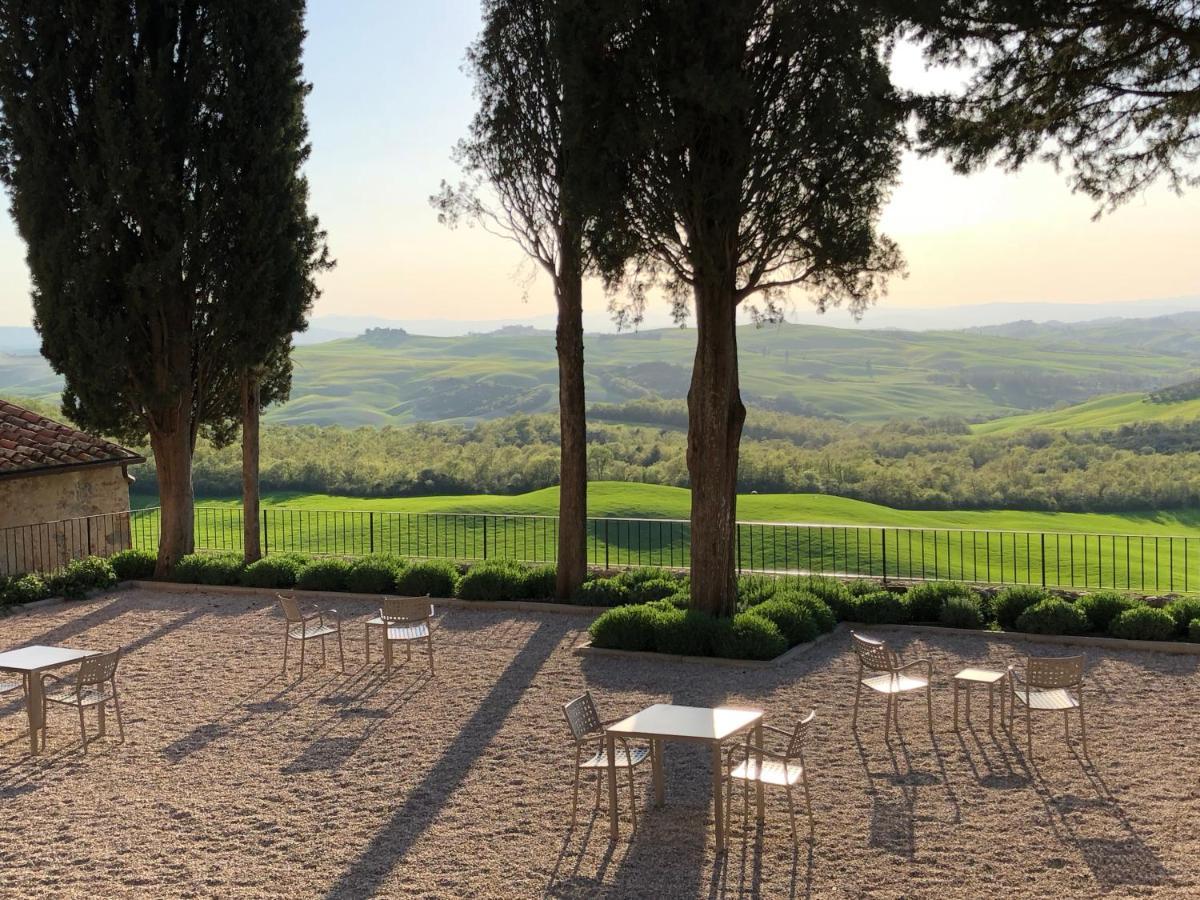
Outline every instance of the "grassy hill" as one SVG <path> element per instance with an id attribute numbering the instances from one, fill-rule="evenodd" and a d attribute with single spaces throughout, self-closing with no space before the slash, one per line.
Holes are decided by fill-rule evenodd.
<path id="1" fill-rule="evenodd" d="M 748 405 L 764 409 L 868 421 L 950 415 L 972 418 L 992 418 L 1123 391 L 1142 391 L 1181 381 L 1200 370 L 1200 355 L 1116 345 L 967 332 L 914 332 L 787 325 L 739 329 L 742 389 Z M 295 375 L 291 402 L 268 411 L 265 421 L 291 424 L 392 425 L 423 421 L 477 421 L 523 412 L 550 412 L 556 408 L 556 365 L 553 334 L 526 330 L 455 337 L 428 337 L 380 328 L 361 337 L 299 347 L 294 353 Z M 688 329 L 664 329 L 616 335 L 587 335 L 587 387 L 590 403 L 617 403 L 646 398 L 684 399 L 694 352 L 695 331 Z M 53 400 L 60 383 L 39 356 L 0 356 L 0 393 Z"/>
<path id="2" fill-rule="evenodd" d="M 1200 419 L 1200 398 L 1171 403 L 1153 403 L 1142 393 L 1125 393 L 1098 398 L 1061 409 L 1005 417 L 974 426 L 972 430 L 978 434 L 1010 434 L 1024 429 L 1037 428 L 1057 430 L 1112 430 L 1124 425 L 1149 422 L 1184 421 Z"/>

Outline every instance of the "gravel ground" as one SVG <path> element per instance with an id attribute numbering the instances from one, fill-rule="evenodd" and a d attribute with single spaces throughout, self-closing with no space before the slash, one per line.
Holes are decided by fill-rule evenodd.
<path id="1" fill-rule="evenodd" d="M 48 753 L 30 761 L 19 694 L 0 697 L 0 894 L 4 897 L 598 897 L 788 896 L 900 898 L 1200 896 L 1200 805 L 1196 735 L 1200 733 L 1199 657 L 1088 651 L 1090 765 L 1063 743 L 1061 719 L 1045 715 L 1035 721 L 1036 768 L 1001 730 L 989 737 L 983 695 L 976 695 L 974 728 L 957 735 L 952 731 L 950 674 L 969 663 L 999 667 L 1027 653 L 1071 652 L 1053 645 L 877 629 L 909 655 L 929 655 L 935 664 L 935 733 L 928 733 L 922 701 L 912 696 L 901 705 L 901 736 L 883 742 L 881 704 L 867 697 L 857 738 L 850 726 L 854 664 L 843 632 L 781 669 L 753 671 L 678 663 L 578 657 L 571 652 L 589 622 L 581 616 L 448 609 L 439 621 L 437 675 L 429 677 L 416 658 L 385 678 L 377 649 L 364 667 L 361 608 L 349 610 L 346 676 L 329 667 L 286 682 L 279 673 L 282 625 L 278 612 L 258 598 L 132 591 L 0 618 L 0 650 L 35 643 L 129 650 L 119 673 L 128 741 L 118 744 L 111 714 L 109 733 L 83 756 L 72 711 L 52 708 Z M 789 727 L 811 707 L 818 711 L 809 757 L 817 825 L 815 841 L 793 848 L 783 794 L 768 793 L 766 825 L 745 835 L 736 812 L 729 854 L 722 863 L 714 852 L 707 753 L 682 744 L 667 749 L 667 806 L 652 808 L 648 766 L 639 771 L 639 829 L 631 839 L 625 791 L 621 841 L 610 846 L 605 811 L 591 812 L 592 794 L 584 790 L 579 827 L 569 829 L 572 750 L 559 705 L 590 688 L 607 719 L 655 703 L 760 705 L 774 725 Z"/>

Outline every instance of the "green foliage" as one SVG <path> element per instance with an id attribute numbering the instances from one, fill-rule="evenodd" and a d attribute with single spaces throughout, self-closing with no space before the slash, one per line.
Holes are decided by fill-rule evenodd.
<path id="1" fill-rule="evenodd" d="M 1052 597 L 1042 600 L 1024 609 L 1015 622 L 1016 631 L 1035 634 L 1064 635 L 1082 634 L 1089 629 L 1090 624 L 1084 613 L 1073 604 L 1060 598 Z"/>
<path id="2" fill-rule="evenodd" d="M 538 600 L 555 598 L 557 568 L 551 564 L 527 569 L 525 576 L 521 598 Z"/>
<path id="3" fill-rule="evenodd" d="M 629 602 L 629 596 L 626 587 L 613 578 L 602 578 L 585 582 L 574 595 L 571 602 L 579 605 L 603 607 L 614 607 L 624 605 Z"/>
<path id="4" fill-rule="evenodd" d="M 714 654 L 715 642 L 721 626 L 719 620 L 702 611 L 677 608 L 670 612 L 664 611 L 655 622 L 655 649 L 661 653 L 689 656 L 710 656 Z"/>
<path id="5" fill-rule="evenodd" d="M 938 620 L 942 625 L 954 628 L 971 629 L 977 629 L 982 627 L 984 619 L 979 598 L 968 593 L 955 593 L 946 595 L 941 607 Z"/>
<path id="6" fill-rule="evenodd" d="M 901 624 L 909 621 L 909 610 L 902 597 L 887 590 L 877 590 L 873 592 L 853 597 L 846 614 L 846 620 L 866 624 Z"/>
<path id="7" fill-rule="evenodd" d="M 530 571 L 525 565 L 511 560 L 489 560 L 472 565 L 458 582 L 456 596 L 466 600 L 487 601 L 497 601 L 523 599 L 527 597 Z"/>
<path id="8" fill-rule="evenodd" d="M 1087 618 L 1093 629 L 1102 633 L 1107 632 L 1112 621 L 1121 613 L 1138 605 L 1141 601 L 1121 592 L 1100 590 L 1085 594 L 1076 600 L 1076 606 Z"/>
<path id="9" fill-rule="evenodd" d="M 351 565 L 347 560 L 336 558 L 314 559 L 302 567 L 296 575 L 296 587 L 305 590 L 326 591 L 335 592 L 346 591 Z"/>
<path id="10" fill-rule="evenodd" d="M 83 599 L 90 590 L 111 587 L 117 583 L 117 576 L 110 562 L 103 558 L 92 556 L 83 559 L 69 561 L 63 570 L 47 578 L 47 587 L 50 592 L 69 600 Z"/>
<path id="11" fill-rule="evenodd" d="M 438 560 L 424 560 L 412 563 L 397 576 L 395 589 L 400 594 L 408 596 L 421 596 L 428 595 L 435 598 L 446 598 L 455 596 L 455 591 L 459 578 L 459 571 L 452 563 Z"/>
<path id="12" fill-rule="evenodd" d="M 855 598 L 865 596 L 879 591 L 885 589 L 881 583 L 871 579 L 853 579 L 845 583 L 850 596 Z"/>
<path id="13" fill-rule="evenodd" d="M 940 621 L 942 609 L 947 600 L 952 597 L 970 597 L 975 593 L 966 585 L 955 582 L 924 582 L 910 587 L 905 595 L 905 600 L 909 607 L 912 621 L 929 623 Z M 979 602 L 974 605 L 979 609 Z"/>
<path id="14" fill-rule="evenodd" d="M 681 589 L 680 583 L 676 578 L 663 574 L 659 578 L 646 580 L 628 586 L 629 603 L 648 603 L 668 598 L 678 593 Z"/>
<path id="15" fill-rule="evenodd" d="M 851 601 L 851 594 L 842 582 L 831 578 L 819 576 L 811 576 L 799 580 L 795 588 L 821 600 L 832 610 L 838 620 L 846 620 L 850 611 Z"/>
<path id="16" fill-rule="evenodd" d="M 244 564 L 243 560 L 239 555 L 225 553 L 219 554 L 194 553 L 181 558 L 171 572 L 171 579 L 177 582 L 210 585 L 234 585 L 239 583 Z"/>
<path id="17" fill-rule="evenodd" d="M 619 606 L 604 612 L 594 620 L 589 629 L 593 645 L 597 647 L 638 651 L 654 650 L 656 629 L 663 618 L 671 614 L 651 604 Z"/>
<path id="18" fill-rule="evenodd" d="M 837 617 L 827 604 L 823 600 L 807 591 L 788 588 L 782 588 L 774 598 L 798 605 L 810 615 L 821 633 L 832 631 L 836 626 Z"/>
<path id="19" fill-rule="evenodd" d="M 1168 611 L 1145 605 L 1141 605 L 1125 611 L 1116 616 L 1111 622 L 1109 631 L 1115 637 L 1126 639 L 1154 641 L 1169 640 L 1176 634 L 1176 622 Z"/>
<path id="20" fill-rule="evenodd" d="M 788 642 L 776 624 L 758 614 L 757 610 L 735 614 L 732 620 L 720 620 L 714 641 L 714 655 L 727 658 L 763 660 L 773 659 L 787 650 Z"/>
<path id="21" fill-rule="evenodd" d="M 1048 592 L 1039 587 L 1019 585 L 1006 588 L 999 592 L 994 599 L 993 604 L 994 614 L 998 622 L 1003 628 L 1011 630 L 1017 626 L 1017 620 L 1027 609 L 1050 598 Z"/>
<path id="22" fill-rule="evenodd" d="M 263 588 L 291 588 L 295 586 L 301 570 L 312 561 L 307 558 L 293 554 L 280 554 L 264 557 L 245 567 L 240 575 L 240 583 L 245 586 Z"/>
<path id="23" fill-rule="evenodd" d="M 1195 618 L 1190 621 L 1188 628 L 1188 639 L 1193 642 L 1200 642 L 1200 618 Z"/>
<path id="24" fill-rule="evenodd" d="M 1196 618 L 1200 618 L 1200 597 L 1185 597 L 1174 600 L 1165 607 L 1172 616 L 1176 624 L 1176 630 L 1181 635 L 1185 634 L 1191 621 Z"/>
<path id="25" fill-rule="evenodd" d="M 749 609 L 774 597 L 781 586 L 780 579 L 771 576 L 749 575 L 742 575 L 737 580 L 737 592 L 740 609 Z"/>
<path id="26" fill-rule="evenodd" d="M 386 594 L 395 591 L 396 577 L 406 564 L 402 559 L 386 554 L 379 554 L 364 557 L 354 561 L 345 576 L 345 590 L 354 593 Z"/>
<path id="27" fill-rule="evenodd" d="M 753 613 L 767 619 L 776 625 L 787 641 L 788 645 L 792 646 L 814 640 L 821 632 L 819 625 L 807 608 L 799 603 L 793 602 L 783 595 L 754 606 Z"/>
<path id="28" fill-rule="evenodd" d="M 123 580 L 142 580 L 151 578 L 154 574 L 156 555 L 150 551 L 134 549 L 126 549 L 118 552 L 109 557 L 109 561 L 118 579 Z"/>
<path id="29" fill-rule="evenodd" d="M 10 580 L 4 591 L 4 600 L 7 605 L 12 605 L 30 603 L 49 598 L 51 594 L 44 580 L 38 575 L 34 573 L 29 573 Z"/>

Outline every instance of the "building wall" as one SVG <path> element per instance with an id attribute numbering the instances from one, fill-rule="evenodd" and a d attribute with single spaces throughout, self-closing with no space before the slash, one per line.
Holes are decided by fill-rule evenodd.
<path id="1" fill-rule="evenodd" d="M 71 559 L 93 554 L 106 555 L 129 546 L 129 501 L 128 482 L 120 465 L 113 465 L 52 474 L 0 480 L 0 572 L 7 574 L 28 571 L 52 571 Z"/>

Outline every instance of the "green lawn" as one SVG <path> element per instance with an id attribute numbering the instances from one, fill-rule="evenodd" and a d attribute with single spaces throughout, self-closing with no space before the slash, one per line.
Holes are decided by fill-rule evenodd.
<path id="1" fill-rule="evenodd" d="M 899 510 L 842 498 L 814 495 L 743 495 L 739 501 L 739 565 L 742 570 L 793 573 L 810 571 L 899 577 L 950 578 L 992 583 L 1028 582 L 1075 587 L 1111 586 L 1146 591 L 1192 590 L 1200 581 L 1200 512 L 1108 514 L 1083 514 L 1006 511 L 925 511 Z M 556 552 L 556 488 L 515 496 L 469 496 L 375 499 L 289 494 L 266 495 L 265 543 L 269 552 L 293 551 L 348 556 L 387 552 L 409 557 L 439 557 L 465 560 L 501 557 L 552 563 Z M 688 492 L 679 488 L 611 482 L 590 486 L 589 559 L 595 566 L 658 565 L 680 567 L 688 565 Z M 231 498 L 204 498 L 197 509 L 196 546 L 212 551 L 241 549 L 240 503 Z M 156 513 L 149 511 L 134 520 L 135 542 L 152 547 L 157 535 Z"/>
<path id="2" fill-rule="evenodd" d="M 1010 416 L 975 425 L 972 430 L 977 434 L 1010 434 L 1023 429 L 1039 428 L 1059 430 L 1108 430 L 1140 422 L 1200 419 L 1200 398 L 1173 403 L 1154 403 L 1147 401 L 1145 393 L 1127 393 L 1102 397 L 1061 409 Z"/>

